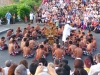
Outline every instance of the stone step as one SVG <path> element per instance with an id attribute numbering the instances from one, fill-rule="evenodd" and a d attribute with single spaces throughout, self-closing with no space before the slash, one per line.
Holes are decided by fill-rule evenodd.
<path id="1" fill-rule="evenodd" d="M 7 32 L 10 28 L 0 27 L 0 34 Z"/>

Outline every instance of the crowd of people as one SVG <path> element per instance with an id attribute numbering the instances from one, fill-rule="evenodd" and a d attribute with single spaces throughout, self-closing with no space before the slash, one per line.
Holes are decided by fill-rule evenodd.
<path id="1" fill-rule="evenodd" d="M 29 65 L 27 61 L 28 60 L 21 60 L 19 63 L 19 64 L 12 62 L 14 61 L 8 60 L 5 62 L 5 67 L 1 68 L 3 67 L 0 67 L 0 75 L 100 75 L 100 53 L 98 53 L 94 58 L 91 56 L 86 57 L 84 60 L 84 62 L 81 58 L 77 58 L 75 59 L 73 65 L 74 63 L 74 70 L 73 72 L 68 64 L 68 60 L 64 59 L 60 61 L 58 60 L 60 59 L 54 59 L 54 62 L 46 62 L 48 61 L 44 58 L 40 58 L 39 60 L 33 60 L 31 64 Z M 95 58 L 95 62 L 94 60 Z"/>
<path id="2" fill-rule="evenodd" d="M 43 23 L 44 23 L 43 27 L 40 27 L 37 23 L 35 26 L 31 26 L 31 24 L 29 24 L 23 29 L 22 29 L 19 27 L 18 27 L 15 32 L 13 29 L 8 30 L 6 34 L 8 42 L 10 43 L 7 46 L 5 37 L 1 37 L 0 42 L 0 50 L 8 50 L 9 55 L 14 56 L 21 54 L 23 54 L 23 57 L 26 58 L 34 58 L 33 62 L 32 63 L 28 69 L 28 63 L 26 60 L 22 60 L 19 64 L 20 65 L 10 62 L 12 61 L 7 61 L 6 64 L 7 67 L 5 68 L 0 68 L 1 74 L 6 75 L 31 75 L 100 75 L 100 53 L 99 53 L 93 57 L 92 58 L 93 52 L 97 50 L 97 42 L 91 31 L 98 33 L 100 32 L 100 14 L 99 9 L 100 5 L 97 0 L 86 0 L 78 1 L 72 0 L 74 1 L 66 0 L 43 0 L 43 1 L 36 15 L 36 22 Z M 49 39 L 47 36 L 48 27 L 45 25 L 52 23 L 51 32 L 53 29 L 55 33 L 53 37 L 54 38 L 54 42 L 53 44 L 49 44 Z M 70 57 L 75 59 L 74 62 L 74 71 L 71 71 L 71 69 L 69 65 L 68 64 L 68 60 L 66 60 L 65 56 L 70 56 Z M 54 59 L 54 63 L 48 63 L 46 60 L 47 56 L 51 54 L 53 56 L 50 56 Z M 30 21 L 32 24 L 33 18 L 33 13 L 30 13 Z M 82 57 L 83 55 L 87 56 L 83 62 Z M 40 42 L 36 42 L 40 39 L 44 39 L 44 41 Z M 88 29 L 88 33 L 85 33 L 85 29 Z M 61 37 L 62 39 L 62 44 L 60 41 Z M 6 16 L 8 15 L 7 13 Z M 9 66 L 9 70 L 8 68 Z"/>

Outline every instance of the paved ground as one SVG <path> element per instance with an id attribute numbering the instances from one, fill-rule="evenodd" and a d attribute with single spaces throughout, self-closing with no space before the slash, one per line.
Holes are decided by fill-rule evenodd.
<path id="1" fill-rule="evenodd" d="M 16 63 L 19 63 L 20 60 L 24 59 L 22 56 L 22 54 L 18 56 L 13 57 L 15 56 L 11 56 L 9 55 L 7 50 L 3 51 L 0 51 L 0 58 L 1 62 L 0 60 L 0 66 L 4 67 L 5 66 L 4 62 L 7 60 L 11 60 Z M 0 26 L 1 29 L 1 27 L 10 28 L 16 30 L 16 29 L 19 25 L 21 28 L 22 29 L 27 26 L 27 24 L 21 23 L 17 24 L 9 25 L 4 25 Z M 95 55 L 97 53 L 100 52 L 99 50 L 100 48 L 100 34 L 96 34 L 94 33 L 92 34 L 96 37 L 98 44 L 98 51 L 94 52 Z M 69 61 L 69 64 L 71 67 L 73 71 L 73 63 L 74 59 L 73 59 L 68 56 L 64 57 Z M 53 60 L 50 54 L 47 58 L 48 62 L 53 62 Z M 27 60 L 30 66 L 31 61 L 32 63 L 33 58 L 31 58 L 27 59 Z M 1 33 L 3 34 L 0 34 L 0 37 L 5 36 L 6 38 L 6 34 L 5 33 Z M 38 41 L 42 41 L 45 39 L 41 39 Z M 86 56 L 83 56 L 83 60 L 85 57 Z M 35 26 L 35 24 L 33 25 L 32 23 L 32 26 Z M 8 44 L 8 39 L 6 43 Z M 40 25 L 41 27 L 43 26 L 41 25 Z M 87 32 L 87 31 L 86 30 L 86 32 Z M 61 40 L 60 39 L 60 41 L 61 41 Z"/>

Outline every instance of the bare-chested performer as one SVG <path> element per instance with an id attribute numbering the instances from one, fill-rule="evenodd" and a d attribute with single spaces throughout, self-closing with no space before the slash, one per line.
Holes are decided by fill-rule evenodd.
<path id="1" fill-rule="evenodd" d="M 29 47 L 29 43 L 30 42 L 26 41 L 25 46 L 23 49 L 23 57 L 28 58 L 30 58 L 34 56 L 34 52 L 33 54 L 32 49 L 31 51 Z"/>
<path id="2" fill-rule="evenodd" d="M 17 48 L 15 47 L 16 41 L 17 40 L 13 40 L 11 41 L 13 42 L 9 43 L 8 50 L 10 55 L 17 56 L 15 55 L 19 54 L 19 52 Z"/>
<path id="3" fill-rule="evenodd" d="M 69 41 L 69 44 L 68 51 L 66 51 L 68 55 L 75 56 L 72 54 L 74 54 L 76 46 L 74 45 L 72 41 Z"/>
<path id="4" fill-rule="evenodd" d="M 82 48 L 79 47 L 79 44 L 76 44 L 76 47 L 74 53 L 75 56 L 73 57 L 77 58 L 81 58 L 83 54 Z"/>
<path id="5" fill-rule="evenodd" d="M 35 29 L 33 26 L 30 30 L 31 34 Z"/>
<path id="6" fill-rule="evenodd" d="M 36 30 L 32 32 L 32 36 L 34 40 L 37 40 L 37 34 Z"/>
<path id="7" fill-rule="evenodd" d="M 36 55 L 35 60 L 37 60 L 41 58 L 46 58 L 44 54 L 45 54 L 44 47 L 43 45 L 40 45 L 38 49 L 36 51 Z"/>
<path id="8" fill-rule="evenodd" d="M 45 40 L 43 43 L 44 48 L 45 52 L 46 57 L 49 53 L 49 49 L 48 40 Z"/>
<path id="9" fill-rule="evenodd" d="M 32 51 L 35 47 L 35 42 L 31 37 L 29 40 L 29 47 Z"/>
<path id="10" fill-rule="evenodd" d="M 6 39 L 5 41 L 5 37 L 1 37 L 0 42 L 0 50 L 4 50 L 9 48 L 8 47 L 6 43 L 5 45 Z"/>
<path id="11" fill-rule="evenodd" d="M 25 44 L 27 40 L 27 38 L 24 38 L 21 42 L 20 48 L 23 52 L 23 48 L 25 47 Z"/>
<path id="12" fill-rule="evenodd" d="M 87 52 L 86 51 L 87 55 L 92 55 L 93 51 L 93 48 L 92 39 L 88 39 L 87 41 L 88 45 L 87 43 L 87 50 L 86 48 Z"/>
<path id="13" fill-rule="evenodd" d="M 22 33 L 23 36 L 29 31 L 25 28 L 24 29 Z"/>
<path id="14" fill-rule="evenodd" d="M 22 38 L 22 34 L 20 30 L 16 31 L 16 38 L 17 40 L 21 40 Z"/>
<path id="15" fill-rule="evenodd" d="M 9 40 L 10 38 L 11 37 L 13 33 L 13 29 L 11 29 L 7 31 L 6 35 Z"/>
<path id="16" fill-rule="evenodd" d="M 26 28 L 28 30 L 32 29 L 31 28 L 31 25 L 29 23 Z"/>
<path id="17" fill-rule="evenodd" d="M 60 47 L 60 45 L 57 45 L 57 48 L 53 54 L 54 58 L 61 60 L 64 58 L 65 53 Z"/>

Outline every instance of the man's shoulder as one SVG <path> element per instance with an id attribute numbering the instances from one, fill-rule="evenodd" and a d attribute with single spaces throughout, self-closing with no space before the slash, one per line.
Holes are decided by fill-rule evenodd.
<path id="1" fill-rule="evenodd" d="M 97 66 L 98 65 L 93 65 L 89 68 L 91 69 L 95 69 Z"/>

